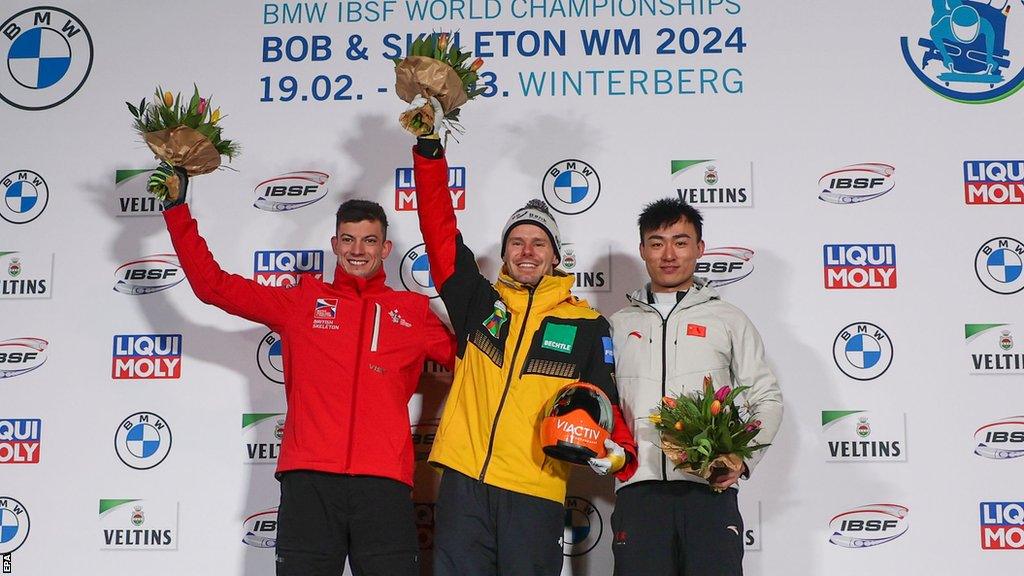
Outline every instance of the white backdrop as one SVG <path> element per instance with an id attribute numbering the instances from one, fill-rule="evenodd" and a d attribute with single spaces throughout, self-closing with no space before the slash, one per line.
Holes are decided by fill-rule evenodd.
<path id="1" fill-rule="evenodd" d="M 406 1 L 299 3 L 197 2 L 119 2 L 60 1 L 61 12 L 9 1 L 0 10 L 2 125 L 0 238 L 0 551 L 13 574 L 108 573 L 271 574 L 277 482 L 272 478 L 275 434 L 285 409 L 267 329 L 201 304 L 185 282 L 150 294 L 130 295 L 112 289 L 127 265 L 141 259 L 175 277 L 172 249 L 162 221 L 139 200 L 153 157 L 132 132 L 124 100 L 139 101 L 157 84 L 179 92 L 196 84 L 223 110 L 225 134 L 244 145 L 232 168 L 196 179 L 189 199 L 202 231 L 223 268 L 253 278 L 260 251 L 324 250 L 323 270 L 333 274 L 329 245 L 337 203 L 352 196 L 375 199 L 388 209 L 395 249 L 386 266 L 391 285 L 423 290 L 416 216 L 401 201 L 413 141 L 395 122 L 404 105 L 394 96 L 390 46 L 411 32 L 458 29 L 462 46 L 484 53 L 495 95 L 464 106 L 465 135 L 447 154 L 465 194 L 459 225 L 487 273 L 497 273 L 499 232 L 508 214 L 531 197 L 545 197 L 564 212 L 558 219 L 585 297 L 608 315 L 647 277 L 636 253 L 636 216 L 644 203 L 685 190 L 689 200 L 705 201 L 707 261 L 732 270 L 715 274 L 725 298 L 743 308 L 759 327 L 785 395 L 786 417 L 775 443 L 739 495 L 747 527 L 746 574 L 1020 573 L 1018 554 L 989 547 L 1024 548 L 1021 452 L 1024 406 L 1019 255 L 1021 186 L 1019 88 L 1024 51 L 1024 3 L 1015 0 L 975 11 L 994 24 L 1001 76 L 982 82 L 940 80 L 941 59 L 920 68 L 933 13 L 930 2 L 605 1 L 439 0 L 427 5 L 440 19 L 410 17 Z M 611 575 L 611 484 L 580 469 L 569 490 L 564 574 Z M 252 206 L 267 180 L 301 170 L 318 202 L 279 213 Z M 828 261 L 881 250 L 890 256 L 853 272 L 896 281 L 881 289 L 826 289 Z M 443 401 L 445 374 L 439 374 L 409 408 L 422 454 Z M 965 179 L 983 172 L 978 161 L 997 168 L 978 180 L 1009 185 L 1004 204 L 980 205 L 964 192 Z M 429 548 L 432 471 L 417 472 L 421 542 Z M 619 29 L 622 53 L 586 54 L 580 35 Z M 564 40 L 564 53 L 533 54 L 533 34 Z M 548 178 L 550 170 L 576 170 L 576 197 Z M 155 443 L 132 445 L 140 412 Z M 35 75 L 39 41 L 55 73 Z M 528 94 L 529 74 L 544 75 L 546 92 Z M 975 43 L 957 65 L 985 62 Z M 868 323 L 868 337 L 839 338 Z M 841 205 L 818 199 L 822 196 L 864 200 Z M 278 40 L 293 55 L 273 61 Z M 307 21 L 314 4 L 324 21 Z"/>

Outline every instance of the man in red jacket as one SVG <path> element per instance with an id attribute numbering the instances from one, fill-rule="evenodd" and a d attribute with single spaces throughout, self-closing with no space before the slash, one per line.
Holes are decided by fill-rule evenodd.
<path id="1" fill-rule="evenodd" d="M 282 336 L 287 414 L 276 476 L 281 482 L 276 565 L 277 576 L 341 575 L 347 557 L 356 576 L 418 576 L 418 545 L 410 491 L 413 480 L 414 459 L 407 405 L 416 388 L 424 361 L 427 357 L 451 368 L 455 351 L 454 337 L 430 309 L 427 297 L 386 287 L 383 261 L 391 251 L 385 212 L 377 203 L 351 199 L 339 207 L 332 247 L 338 263 L 331 284 L 303 274 L 295 285 L 286 288 L 262 286 L 249 279 L 224 272 L 215 261 L 184 202 L 187 177 L 179 170 L 182 190 L 177 201 L 165 202 L 164 218 L 181 265 L 198 299 L 233 314 L 266 325 Z"/>

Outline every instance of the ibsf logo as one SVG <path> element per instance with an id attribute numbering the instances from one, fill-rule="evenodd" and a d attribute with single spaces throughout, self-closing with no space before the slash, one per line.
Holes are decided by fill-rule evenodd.
<path id="1" fill-rule="evenodd" d="M 12 497 L 6 496 L 0 496 L 0 556 L 3 560 L 3 573 L 11 573 L 11 554 L 20 548 L 26 540 L 30 532 L 31 522 L 27 510 L 22 503 Z"/>
<path id="2" fill-rule="evenodd" d="M 0 193 L 3 197 L 3 201 L 0 205 L 0 217 L 9 222 L 16 224 L 24 224 L 35 220 L 45 209 L 48 203 L 48 187 L 44 179 L 38 174 L 29 170 L 16 170 L 0 179 Z"/>
<path id="3" fill-rule="evenodd" d="M 965 161 L 963 165 L 964 175 L 964 192 L 966 205 L 987 205 L 1024 204 L 1024 161 L 998 160 L 981 160 L 979 161 Z"/>
<path id="4" fill-rule="evenodd" d="M 591 208 L 597 202 L 601 189 L 600 178 L 592 166 L 582 160 L 568 159 L 556 163 L 547 170 L 542 182 L 542 193 L 549 207 L 557 212 L 568 215 L 580 214 Z"/>
<path id="5" fill-rule="evenodd" d="M 976 276 L 983 285 L 991 291 L 1000 294 L 1011 294 L 1016 293 L 1024 289 L 1024 261 L 1021 256 L 1024 252 L 1024 246 L 1017 239 L 1006 237 L 997 237 L 988 241 L 981 246 L 976 254 L 975 265 Z"/>
<path id="6" fill-rule="evenodd" d="M 671 160 L 672 181 L 679 199 L 692 205 L 706 207 L 749 207 L 753 205 L 752 190 L 752 162 L 748 161 L 704 159 L 700 160 Z"/>
<path id="7" fill-rule="evenodd" d="M 267 179 L 257 184 L 253 191 L 256 196 L 253 206 L 263 210 L 274 212 L 290 211 L 310 205 L 325 197 L 329 191 L 326 183 L 330 175 L 322 172 L 314 171 L 298 171 L 284 174 Z"/>
<path id="8" fill-rule="evenodd" d="M 1002 550 L 1024 550 L 1024 502 L 980 502 L 980 511 L 981 548 L 987 550 L 993 549 Z"/>
<path id="9" fill-rule="evenodd" d="M 974 438 L 977 443 L 974 453 L 979 456 L 997 460 L 1015 459 L 1024 456 L 1024 416 L 1012 416 L 982 426 L 974 433 Z"/>
<path id="10" fill-rule="evenodd" d="M 182 336 L 177 334 L 143 334 L 141 335 L 117 335 L 113 336 L 112 379 L 175 379 L 180 377 Z"/>
<path id="11" fill-rule="evenodd" d="M 892 541 L 906 533 L 909 528 L 908 514 L 910 509 L 896 504 L 872 504 L 863 506 L 839 514 L 830 519 L 829 528 L 832 533 L 828 542 L 841 547 L 857 549 L 878 546 Z"/>
<path id="12" fill-rule="evenodd" d="M 826 289 L 895 289 L 897 285 L 896 248 L 894 244 L 838 244 L 834 245 L 824 245 L 824 281 Z"/>
<path id="13" fill-rule="evenodd" d="M 153 254 L 122 264 L 115 272 L 115 280 L 114 290 L 121 293 L 131 295 L 142 295 L 162 291 L 173 287 L 183 281 L 185 277 L 175 254 Z"/>
<path id="14" fill-rule="evenodd" d="M 277 530 L 278 508 L 274 507 L 251 515 L 244 520 L 243 525 L 244 535 L 241 541 L 246 545 L 262 549 L 275 548 L 277 541 Z"/>
<path id="15" fill-rule="evenodd" d="M 430 266 L 427 254 L 425 250 L 425 244 L 418 244 L 412 248 L 403 256 L 400 271 L 400 277 L 403 285 L 407 290 L 419 293 L 431 298 L 435 298 L 439 296 L 430 273 Z"/>
<path id="16" fill-rule="evenodd" d="M 262 374 L 269 380 L 278 384 L 284 384 L 284 376 L 283 345 L 280 336 L 275 332 L 271 331 L 262 338 L 258 347 L 257 354 L 257 364 Z"/>
<path id="17" fill-rule="evenodd" d="M 254 278 L 260 286 L 289 287 L 295 286 L 299 280 L 299 274 L 311 274 L 318 280 L 323 280 L 323 268 L 324 252 L 320 250 L 288 250 L 284 251 L 258 251 L 254 253 Z"/>
<path id="18" fill-rule="evenodd" d="M 114 440 L 115 450 L 119 458 L 125 465 L 138 470 L 150 469 L 160 464 L 167 456 L 171 448 L 172 440 L 171 430 L 165 421 L 159 416 L 150 412 L 138 412 L 127 417 L 118 426 Z"/>
<path id="19" fill-rule="evenodd" d="M 245 446 L 245 461 L 251 464 L 276 462 L 279 456 L 286 421 L 284 413 L 243 413 L 242 418 L 242 424 L 243 442 Z"/>
<path id="20" fill-rule="evenodd" d="M 603 520 L 599 510 L 588 500 L 580 497 L 568 496 L 565 502 L 565 523 L 562 542 L 564 556 L 572 557 L 585 555 L 597 546 L 603 533 Z"/>
<path id="21" fill-rule="evenodd" d="M 892 190 L 895 185 L 894 173 L 895 169 L 892 165 L 878 163 L 861 163 L 847 166 L 827 173 L 819 179 L 819 200 L 835 204 L 851 204 L 863 202 L 877 198 Z"/>
<path id="22" fill-rule="evenodd" d="M 0 419 L 0 464 L 36 464 L 40 462 L 41 419 Z"/>
<path id="23" fill-rule="evenodd" d="M 93 59 L 93 46 L 90 34 L 82 21 L 68 11 L 53 7 L 32 7 L 17 13 L 0 25 L 0 54 L 6 55 L 6 63 L 0 76 L 0 99 L 17 108 L 24 110 L 41 110 L 57 106 L 72 97 L 84 84 L 89 75 Z"/>
<path id="24" fill-rule="evenodd" d="M 924 7 L 928 3 L 921 1 L 917 30 L 925 33 L 914 42 L 912 38 L 905 36 L 901 38 L 902 53 L 907 66 L 926 87 L 943 97 L 960 103 L 983 104 L 999 101 L 1018 91 L 1024 81 L 1024 69 L 1011 59 L 1011 54 L 1022 49 L 1020 41 L 1022 34 L 1020 22 L 1010 18 L 1010 0 L 932 0 L 930 18 Z"/>
<path id="25" fill-rule="evenodd" d="M 413 168 L 396 168 L 395 179 L 395 211 L 413 211 L 418 209 L 414 175 Z M 457 211 L 465 210 L 466 204 L 466 167 L 449 167 L 447 183 L 453 209 Z"/>
<path id="26" fill-rule="evenodd" d="M 867 322 L 855 322 L 841 329 L 834 340 L 833 349 L 833 357 L 836 365 L 846 376 L 860 381 L 872 380 L 884 374 L 891 364 L 893 356 L 893 348 L 891 340 L 886 332 L 877 325 Z"/>
<path id="27" fill-rule="evenodd" d="M 694 273 L 708 279 L 710 284 L 717 287 L 725 286 L 739 281 L 747 277 L 753 272 L 754 266 L 752 260 L 754 253 L 752 249 L 740 247 L 719 247 L 706 249 L 704 254 L 696 263 Z"/>
<path id="28" fill-rule="evenodd" d="M 47 359 L 46 351 L 48 346 L 48 341 L 38 338 L 25 337 L 0 341 L 0 379 L 18 376 L 36 369 L 43 365 Z"/>
<path id="29" fill-rule="evenodd" d="M 116 199 L 115 216 L 155 216 L 162 212 L 163 208 L 162 203 L 147 190 L 149 177 L 153 174 L 156 168 L 140 169 L 118 169 L 115 173 L 115 195 Z"/>

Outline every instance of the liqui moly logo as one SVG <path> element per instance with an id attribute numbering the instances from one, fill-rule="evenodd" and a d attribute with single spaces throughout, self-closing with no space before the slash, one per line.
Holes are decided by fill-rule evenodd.
<path id="1" fill-rule="evenodd" d="M 182 336 L 178 334 L 142 334 L 138 335 L 117 335 L 113 336 L 112 379 L 178 379 L 181 373 L 181 358 Z"/>
<path id="2" fill-rule="evenodd" d="M 397 168 L 395 175 L 395 211 L 413 211 L 418 209 L 413 168 Z M 448 168 L 448 185 L 453 209 L 457 211 L 465 210 L 466 198 L 466 167 L 453 167 Z"/>
<path id="3" fill-rule="evenodd" d="M 34 464 L 40 461 L 41 419 L 24 419 L 0 418 L 0 464 Z"/>
<path id="4" fill-rule="evenodd" d="M 263 286 L 290 287 L 298 283 L 299 274 L 311 274 L 318 280 L 323 280 L 323 268 L 324 252 L 320 250 L 286 250 L 284 251 L 258 251 L 254 253 L 254 278 L 258 284 Z"/>
<path id="5" fill-rule="evenodd" d="M 894 244 L 837 244 L 823 246 L 824 261 L 824 280 L 826 289 L 895 289 L 897 285 L 896 248 Z"/>
<path id="6" fill-rule="evenodd" d="M 1003 204 L 1024 204 L 1024 160 L 975 160 L 963 163 L 965 203 L 970 205 Z"/>
<path id="7" fill-rule="evenodd" d="M 1024 550 L 1024 502 L 980 502 L 980 511 L 981 548 L 987 550 Z"/>
<path id="8" fill-rule="evenodd" d="M 906 533 L 909 528 L 907 516 L 909 512 L 908 508 L 895 504 L 873 504 L 858 507 L 835 516 L 830 520 L 829 527 L 832 533 L 828 542 L 838 546 L 853 549 L 872 547 L 890 542 Z"/>

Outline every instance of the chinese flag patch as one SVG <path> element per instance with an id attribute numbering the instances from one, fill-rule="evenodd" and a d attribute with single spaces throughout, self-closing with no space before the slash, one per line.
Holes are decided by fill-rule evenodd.
<path id="1" fill-rule="evenodd" d="M 696 324 L 687 324 L 686 333 L 687 336 L 706 337 L 706 332 L 707 330 L 705 326 Z"/>

